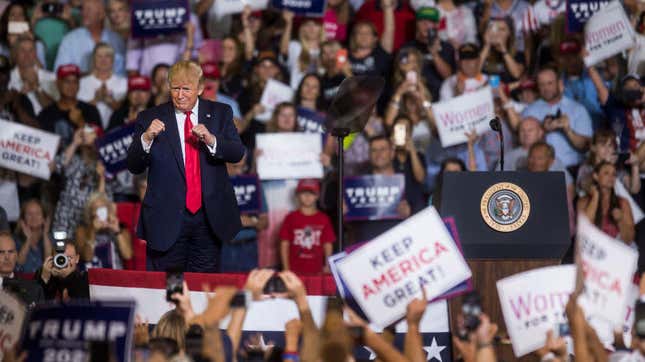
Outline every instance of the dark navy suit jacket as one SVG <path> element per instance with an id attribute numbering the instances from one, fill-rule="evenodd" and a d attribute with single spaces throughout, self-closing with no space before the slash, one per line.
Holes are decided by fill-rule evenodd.
<path id="1" fill-rule="evenodd" d="M 185 206 L 186 183 L 183 157 L 179 135 L 183 130 L 178 129 L 173 104 L 169 102 L 140 112 L 137 118 L 134 139 L 128 151 L 127 163 L 129 171 L 135 174 L 141 173 L 148 169 L 146 194 L 142 202 L 141 212 L 137 229 L 137 235 L 148 243 L 149 248 L 159 251 L 166 251 L 175 243 L 179 235 L 184 213 L 188 212 Z M 245 148 L 241 142 L 234 125 L 230 106 L 220 103 L 209 101 L 199 98 L 198 123 L 205 125 L 216 138 L 216 152 L 212 156 L 205 144 L 200 143 L 200 161 L 202 196 L 202 207 L 206 214 L 210 227 L 221 241 L 230 241 L 241 228 L 240 218 L 235 195 L 226 170 L 226 162 L 240 162 L 245 152 Z M 141 140 L 141 136 L 156 117 L 165 124 L 165 131 L 161 132 L 154 140 L 149 153 L 144 151 Z"/>

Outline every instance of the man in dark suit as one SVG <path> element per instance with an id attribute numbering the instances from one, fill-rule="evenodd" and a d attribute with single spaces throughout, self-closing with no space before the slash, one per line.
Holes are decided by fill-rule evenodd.
<path id="1" fill-rule="evenodd" d="M 136 175 L 148 169 L 147 191 L 143 200 L 137 231 L 139 237 L 147 241 L 147 269 L 160 271 L 177 268 L 192 272 L 216 272 L 221 242 L 232 239 L 241 227 L 236 198 L 226 170 L 226 162 L 237 163 L 244 155 L 245 151 L 232 120 L 232 111 L 230 106 L 198 98 L 204 90 L 201 66 L 191 61 L 180 61 L 170 68 L 168 78 L 172 101 L 139 113 L 136 124 L 135 138 L 128 151 L 128 169 Z"/>
<path id="2" fill-rule="evenodd" d="M 0 234 L 0 289 L 9 291 L 17 296 L 30 308 L 36 304 L 45 300 L 43 290 L 35 281 L 31 280 L 20 279 L 16 277 L 15 272 L 17 261 L 17 252 L 15 242 L 10 233 L 3 230 Z"/>

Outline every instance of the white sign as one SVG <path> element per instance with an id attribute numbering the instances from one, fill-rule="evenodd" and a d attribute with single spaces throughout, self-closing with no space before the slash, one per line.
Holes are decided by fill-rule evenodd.
<path id="1" fill-rule="evenodd" d="M 547 331 L 554 329 L 558 323 L 566 323 L 565 307 L 570 295 L 574 289 L 575 285 L 576 265 L 561 265 L 536 269 L 516 274 L 498 281 L 497 286 L 501 307 L 508 333 L 511 339 L 513 350 L 516 357 L 521 357 L 545 345 Z"/>
<path id="2" fill-rule="evenodd" d="M 630 48 L 634 46 L 635 40 L 635 35 L 630 22 L 620 2 L 615 0 L 592 16 L 585 25 L 585 47 L 589 53 L 584 59 L 585 65 L 590 66 Z"/>
<path id="3" fill-rule="evenodd" d="M 256 137 L 256 148 L 261 151 L 256 161 L 258 175 L 261 180 L 282 179 L 323 178 L 323 168 L 320 160 L 320 156 L 322 152 L 322 140 L 320 134 L 294 132 L 292 133 L 276 133 L 258 134 Z"/>
<path id="4" fill-rule="evenodd" d="M 261 114 L 255 117 L 256 120 L 267 122 L 270 119 L 274 109 L 277 105 L 283 102 L 289 102 L 293 100 L 294 92 L 292 88 L 285 84 L 275 80 L 269 79 L 266 84 L 261 97 L 260 102 L 266 110 Z"/>
<path id="5" fill-rule="evenodd" d="M 493 95 L 490 87 L 483 87 L 482 89 L 462 95 L 440 103 L 433 104 L 432 108 L 440 138 L 443 147 L 447 147 L 467 142 L 467 136 L 464 134 L 474 129 L 478 134 L 482 134 L 489 129 L 489 122 L 494 116 L 494 110 Z"/>
<path id="6" fill-rule="evenodd" d="M 5 353 L 14 347 L 19 340 L 22 330 L 22 326 L 26 312 L 25 308 L 21 301 L 8 292 L 0 290 L 0 360 L 2 360 Z"/>
<path id="7" fill-rule="evenodd" d="M 586 319 L 595 318 L 603 319 L 617 327 L 622 327 L 625 320 L 625 311 L 631 289 L 632 281 L 637 265 L 638 253 L 624 243 L 609 236 L 597 228 L 585 217 L 580 215 L 578 219 L 577 240 L 584 277 L 584 290 L 579 298 L 578 302 L 585 312 Z"/>
<path id="8" fill-rule="evenodd" d="M 0 167 L 3 167 L 40 178 L 48 180 L 50 176 L 50 164 L 55 156 L 58 146 L 60 138 L 58 135 L 42 131 L 34 128 L 3 120 L 0 120 Z"/>
<path id="9" fill-rule="evenodd" d="M 471 272 L 460 251 L 453 240 L 436 210 L 432 207 L 428 207 L 353 252 L 338 263 L 338 271 L 353 296 L 373 324 L 384 328 L 405 316 L 407 306 L 413 299 L 422 297 L 422 288 L 425 289 L 427 299 L 431 300 L 471 277 Z"/>
<path id="10" fill-rule="evenodd" d="M 231 14 L 241 13 L 246 5 L 250 6 L 252 10 L 263 10 L 267 8 L 268 4 L 268 0 L 216 0 L 214 4 L 214 13 L 219 17 Z"/>

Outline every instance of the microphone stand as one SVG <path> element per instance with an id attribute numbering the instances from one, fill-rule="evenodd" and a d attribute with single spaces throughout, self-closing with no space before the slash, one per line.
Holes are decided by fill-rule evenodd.
<path id="1" fill-rule="evenodd" d="M 500 144 L 500 170 L 504 172 L 504 138 L 501 123 L 498 117 L 494 117 L 489 123 L 489 125 L 491 129 L 499 134 Z"/>

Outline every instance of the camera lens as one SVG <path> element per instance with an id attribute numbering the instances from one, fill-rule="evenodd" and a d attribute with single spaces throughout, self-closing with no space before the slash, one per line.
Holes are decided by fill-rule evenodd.
<path id="1" fill-rule="evenodd" d="M 56 254 L 54 257 L 54 266 L 60 269 L 66 268 L 68 264 L 68 259 L 66 255 L 64 254 Z"/>

